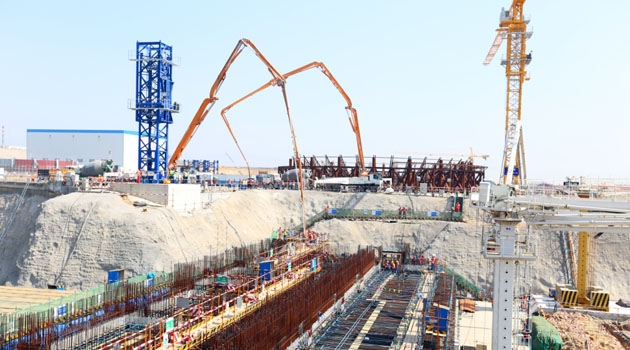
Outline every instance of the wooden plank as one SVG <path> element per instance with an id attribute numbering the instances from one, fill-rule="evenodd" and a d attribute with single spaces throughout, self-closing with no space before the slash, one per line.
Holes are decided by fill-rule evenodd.
<path id="1" fill-rule="evenodd" d="M 72 290 L 61 290 L 43 289 L 28 287 L 18 287 L 0 286 L 0 314 L 9 314 L 24 308 L 46 303 L 63 296 L 71 295 L 76 292 Z"/>

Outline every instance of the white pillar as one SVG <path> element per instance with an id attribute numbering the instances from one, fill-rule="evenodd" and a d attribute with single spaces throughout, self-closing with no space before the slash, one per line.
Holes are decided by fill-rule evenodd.
<path id="1" fill-rule="evenodd" d="M 515 260 L 501 259 L 496 259 L 494 265 L 495 269 L 494 274 L 493 314 L 493 336 L 492 349 L 497 350 L 512 349 L 512 313 L 514 294 L 515 268 Z"/>
<path id="2" fill-rule="evenodd" d="M 520 250 L 516 249 L 517 243 L 517 231 L 516 226 L 523 220 L 517 219 L 509 219 L 495 218 L 494 221 L 497 225 L 494 234 L 495 247 L 498 247 L 498 253 L 495 249 L 492 254 L 485 254 L 486 258 L 493 259 L 494 263 L 493 311 L 492 346 L 492 350 L 508 350 L 512 349 L 513 317 L 513 306 L 515 289 L 516 271 L 516 262 L 523 257 Z"/>

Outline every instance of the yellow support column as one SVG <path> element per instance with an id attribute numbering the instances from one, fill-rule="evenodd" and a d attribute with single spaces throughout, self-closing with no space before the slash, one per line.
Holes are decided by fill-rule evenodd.
<path id="1" fill-rule="evenodd" d="M 576 284 L 578 295 L 578 305 L 589 305 L 590 301 L 587 294 L 588 292 L 589 279 L 588 272 L 590 262 L 589 261 L 589 244 L 590 236 L 589 232 L 579 232 L 578 237 L 578 272 Z"/>

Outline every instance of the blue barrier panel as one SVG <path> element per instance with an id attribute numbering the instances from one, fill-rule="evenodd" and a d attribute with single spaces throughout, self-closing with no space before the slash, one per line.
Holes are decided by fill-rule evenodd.
<path id="1" fill-rule="evenodd" d="M 268 281 L 272 278 L 271 274 L 273 267 L 273 262 L 271 261 L 264 261 L 259 263 L 259 276 L 263 276 L 263 280 Z"/>

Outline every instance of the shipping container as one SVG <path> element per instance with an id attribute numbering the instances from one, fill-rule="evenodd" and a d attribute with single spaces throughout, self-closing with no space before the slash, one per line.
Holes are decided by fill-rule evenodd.
<path id="1" fill-rule="evenodd" d="M 58 163 L 57 168 L 64 168 L 73 167 L 77 166 L 76 162 L 69 160 L 58 160 L 57 163 Z"/>
<path id="2" fill-rule="evenodd" d="M 38 169 L 54 169 L 55 167 L 55 160 L 39 159 L 40 160 L 35 160 Z"/>
<path id="3" fill-rule="evenodd" d="M 19 169 L 23 169 L 30 170 L 34 169 L 34 160 L 32 159 L 15 159 L 14 162 L 14 168 Z"/>

